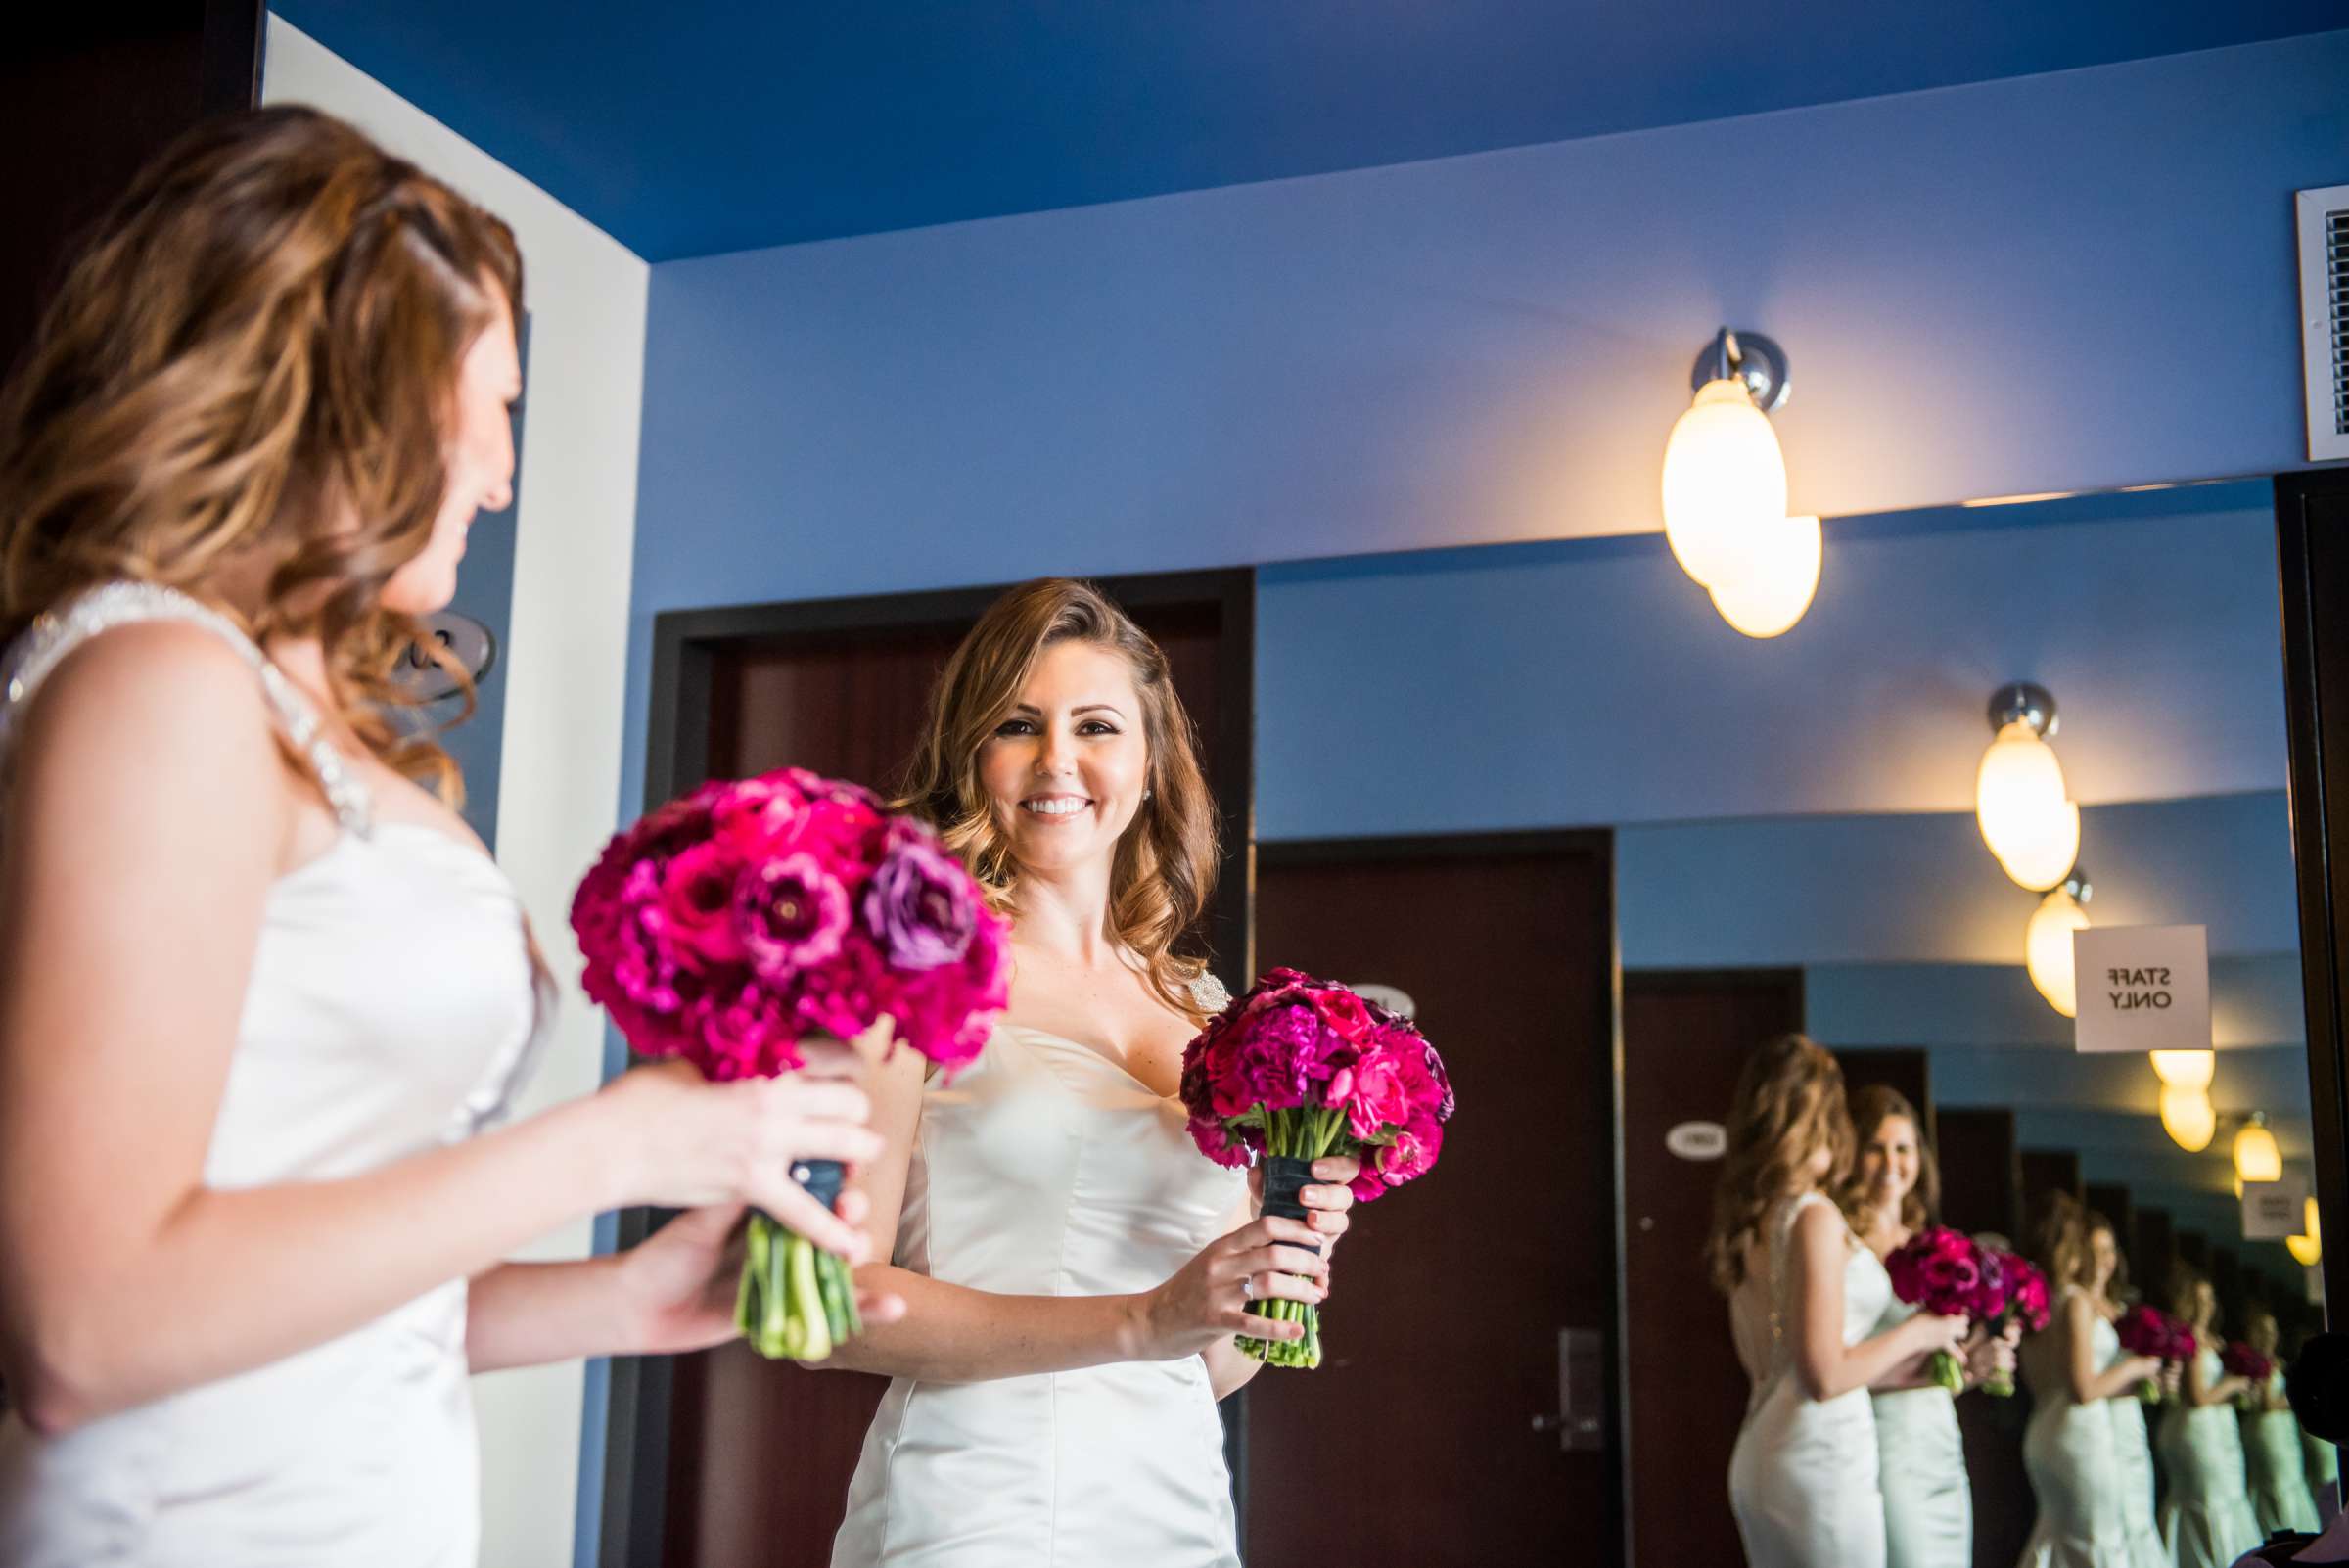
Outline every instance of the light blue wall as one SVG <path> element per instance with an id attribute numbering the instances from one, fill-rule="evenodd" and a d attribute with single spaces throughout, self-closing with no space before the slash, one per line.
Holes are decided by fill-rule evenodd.
<path id="1" fill-rule="evenodd" d="M 2272 504 L 2265 484 L 2239 484 L 1830 525 L 1821 588 L 1807 618 L 1783 638 L 1755 643 L 1727 627 L 1655 536 L 1485 548 L 1268 569 L 1259 591 L 1258 825 L 1264 839 L 1860 812 L 1969 811 L 1991 692 L 2011 679 L 2037 679 L 2056 695 L 2061 722 L 2056 743 L 2074 800 L 2095 803 L 2280 790 L 2286 767 Z M 1362 766 L 1332 735 L 1377 742 L 1377 764 Z"/>
<path id="2" fill-rule="evenodd" d="M 1108 573 L 1616 532 L 1653 526 L 1656 465 L 1697 347 L 1723 320 L 1769 329 L 1790 346 L 1798 390 L 1779 420 L 1799 509 L 1840 516 L 2001 494 L 2278 471 L 2302 460 L 2290 192 L 2349 177 L 2349 31 L 2158 61 L 1338 175 L 665 264 L 652 271 L 628 735 L 640 747 L 649 619 L 667 608 L 1007 579 L 1044 572 Z"/>

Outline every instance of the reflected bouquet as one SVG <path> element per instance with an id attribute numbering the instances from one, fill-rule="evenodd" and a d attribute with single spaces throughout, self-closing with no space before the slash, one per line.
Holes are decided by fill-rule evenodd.
<path id="1" fill-rule="evenodd" d="M 1186 1047 L 1179 1090 L 1194 1141 L 1209 1158 L 1231 1168 L 1259 1162 L 1264 1172 L 1263 1212 L 1302 1221 L 1308 1213 L 1297 1199 L 1315 1159 L 1331 1155 L 1356 1155 L 1363 1168 L 1351 1186 L 1358 1202 L 1367 1202 L 1425 1174 L 1436 1162 L 1455 1099 L 1441 1056 L 1410 1023 L 1341 987 L 1289 969 L 1274 969 L 1224 1008 Z M 1257 1314 L 1304 1324 L 1305 1336 L 1295 1341 L 1238 1340 L 1241 1350 L 1272 1365 L 1313 1368 L 1322 1360 L 1318 1312 L 1313 1304 L 1269 1299 L 1250 1307 Z"/>
<path id="2" fill-rule="evenodd" d="M 2017 1253 L 1977 1243 L 1984 1268 L 1973 1316 L 1995 1337 L 2005 1333 L 2010 1326 L 2036 1333 L 2047 1328 L 2051 1316 L 2050 1288 L 2044 1272 Z M 1984 1391 L 1997 1399 L 2011 1397 L 2016 1389 L 2010 1371 L 1996 1371 L 1983 1382 Z"/>
<path id="3" fill-rule="evenodd" d="M 2222 1368 L 2227 1374 L 2243 1377 L 2251 1386 L 2237 1400 L 2238 1406 L 2247 1412 L 2262 1408 L 2277 1367 L 2273 1358 L 2242 1342 L 2231 1342 L 2221 1352 Z"/>
<path id="4" fill-rule="evenodd" d="M 2121 1348 L 2132 1355 L 2155 1358 L 2170 1363 L 2182 1363 L 2193 1358 L 2198 1348 L 2195 1333 L 2179 1319 L 2148 1305 L 2141 1304 L 2126 1311 L 2114 1324 Z M 2141 1383 L 2137 1395 L 2146 1405 L 2160 1404 L 2162 1396 L 2158 1382 L 2149 1378 Z"/>
<path id="5" fill-rule="evenodd" d="M 852 1039 L 889 1019 L 896 1041 L 953 1071 L 977 1056 L 1008 995 L 1008 931 L 959 861 L 922 824 L 887 813 L 871 791 L 794 768 L 740 781 L 711 783 L 616 835 L 575 895 L 571 919 L 586 961 L 582 987 L 641 1055 L 688 1059 L 714 1082 L 778 1075 L 800 1067 L 799 1041 L 812 1034 Z M 846 1260 L 815 1248 L 760 1212 L 751 1216 L 737 1322 L 760 1355 L 817 1361 L 861 1328 Z M 837 1161 L 806 1161 L 792 1173 L 822 1203 L 836 1204 L 844 1173 Z"/>

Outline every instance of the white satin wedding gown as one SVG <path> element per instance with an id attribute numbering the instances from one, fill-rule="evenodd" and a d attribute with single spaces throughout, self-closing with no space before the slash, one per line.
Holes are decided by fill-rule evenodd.
<path id="1" fill-rule="evenodd" d="M 894 1380 L 867 1434 L 831 1561 L 839 1568 L 1239 1568 L 1230 1489 L 1216 1403 L 1203 1360 L 1189 1357 L 961 1384 Z M 1159 1285 L 1223 1230 L 1246 1197 L 1244 1173 L 1213 1165 L 1190 1142 L 1180 1102 L 1159 1097 L 1099 1050 L 1036 1030 L 1004 1024 L 951 1087 L 933 1082 L 925 1091 L 894 1255 L 898 1267 L 972 1289 L 1027 1297 L 1137 1293 Z M 1221 1006 L 1221 987 L 1200 987 L 1202 1005 Z"/>
<path id="2" fill-rule="evenodd" d="M 1887 1560 L 1885 1502 L 1879 1484 L 1879 1454 L 1869 1391 L 1860 1386 L 1823 1402 L 1806 1397 L 1795 1374 L 1790 1337 L 1791 1247 L 1795 1220 L 1805 1208 L 1830 1201 L 1813 1191 L 1775 1208 L 1764 1221 L 1771 1238 L 1771 1279 L 1746 1278 L 1729 1302 L 1733 1336 L 1754 1388 L 1732 1455 L 1728 1482 L 1732 1508 L 1751 1568 L 1883 1568 Z M 1893 1298 L 1883 1264 L 1848 1230 L 1843 1289 L 1843 1344 L 1854 1345 L 1871 1334 Z"/>
<path id="3" fill-rule="evenodd" d="M 215 1189 L 345 1177 L 473 1134 L 505 1110 L 546 1038 L 555 993 L 530 952 L 520 904 L 508 880 L 480 851 L 429 826 L 375 820 L 367 788 L 318 737 L 314 714 L 293 684 L 228 621 L 169 589 L 122 583 L 93 590 L 25 634 L 0 670 L 0 770 L 18 713 L 71 649 L 116 625 L 162 619 L 196 623 L 225 638 L 255 669 L 255 691 L 335 809 L 342 832 L 333 847 L 271 887 L 203 1176 Z M 44 1438 L 12 1415 L 0 1421 L 0 1563 L 10 1568 L 470 1568 L 478 1554 L 479 1461 L 466 1353 L 467 1284 L 461 1277 L 441 1284 L 363 1326 L 287 1359 Z M 151 1280 L 153 1332 L 174 1333 L 171 1281 Z"/>

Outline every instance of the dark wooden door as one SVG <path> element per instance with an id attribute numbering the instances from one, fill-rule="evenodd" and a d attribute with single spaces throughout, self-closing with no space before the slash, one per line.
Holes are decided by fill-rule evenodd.
<path id="1" fill-rule="evenodd" d="M 1838 1047 L 1833 1051 L 1845 1075 L 1847 1090 L 1855 1096 L 1865 1087 L 1877 1084 L 1897 1091 L 1913 1106 L 1924 1123 L 1918 1130 L 1920 1137 L 1931 1139 L 1933 1111 L 1929 1052 L 1919 1047 L 1883 1047 L 1858 1048 Z"/>
<path id="2" fill-rule="evenodd" d="M 1791 970 L 1630 971 L 1624 979 L 1624 1156 L 1631 1514 L 1638 1561 L 1657 1563 L 1736 1563 L 1742 1553 L 1727 1500 L 1727 1471 L 1748 1395 L 1748 1380 L 1735 1356 L 1725 1300 L 1711 1287 L 1703 1255 L 1720 1163 L 1683 1158 L 1667 1147 L 1667 1133 L 1681 1123 L 1726 1121 L 1745 1060 L 1764 1041 L 1803 1027 L 1804 997 L 1801 971 Z"/>
<path id="3" fill-rule="evenodd" d="M 2016 1249 L 2036 1257 L 2037 1239 L 2022 1228 L 2020 1157 L 2013 1111 L 2004 1108 L 1938 1107 L 1935 1115 L 1936 1150 L 1942 1168 L 1944 1223 L 1970 1233 L 1993 1233 L 2007 1239 Z"/>
<path id="4" fill-rule="evenodd" d="M 1346 982 L 1399 986 L 1451 1067 L 1460 1105 L 1438 1169 L 1420 1184 L 1359 1209 L 1325 1319 L 1329 1360 L 1313 1373 L 1267 1369 L 1249 1386 L 1248 1561 L 1268 1566 L 1327 1562 L 1472 1565 L 1624 1561 L 1616 1418 L 1615 987 L 1610 836 L 1598 834 L 1267 847 L 1260 852 L 1256 930 L 1262 959 Z M 1599 1334 L 1594 1397 L 1575 1404 L 1604 1417 L 1594 1448 L 1571 1453 L 1536 1421 L 1560 1413 L 1560 1329 Z"/>
<path id="5" fill-rule="evenodd" d="M 814 1372 L 761 1359 L 738 1344 L 687 1358 L 615 1362 L 605 1496 L 604 1562 L 646 1568 L 818 1568 L 827 1563 L 858 1451 L 887 1380 L 847 1371 Z M 931 685 L 955 645 L 999 589 L 665 615 L 657 628 L 648 803 L 679 796 L 710 777 L 739 777 L 792 764 L 888 789 L 914 744 Z M 1176 687 L 1199 731 L 1203 761 L 1224 820 L 1222 883 L 1211 921 L 1220 971 L 1237 975 L 1245 967 L 1252 578 L 1241 573 L 1122 579 L 1102 584 L 1167 651 Z M 647 1232 L 659 1216 L 623 1217 L 623 1242 Z"/>
<path id="6" fill-rule="evenodd" d="M 252 106 L 257 96 L 263 8 L 259 0 L 121 0 L 104 5 L 33 4 L 12 14 L 0 57 L 0 211 L 7 213 L 7 242 L 0 245 L 0 374 L 20 359 L 40 312 L 85 235 L 150 159 L 203 116 Z"/>

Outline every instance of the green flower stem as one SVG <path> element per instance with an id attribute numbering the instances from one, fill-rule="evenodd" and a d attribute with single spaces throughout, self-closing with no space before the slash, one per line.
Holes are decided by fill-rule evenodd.
<path id="1" fill-rule="evenodd" d="M 749 1221 L 745 1261 L 737 1297 L 736 1325 L 754 1350 L 766 1358 L 817 1361 L 828 1358 L 839 1345 L 860 1333 L 863 1325 L 855 1307 L 853 1276 L 845 1260 L 818 1248 L 756 1210 Z"/>

